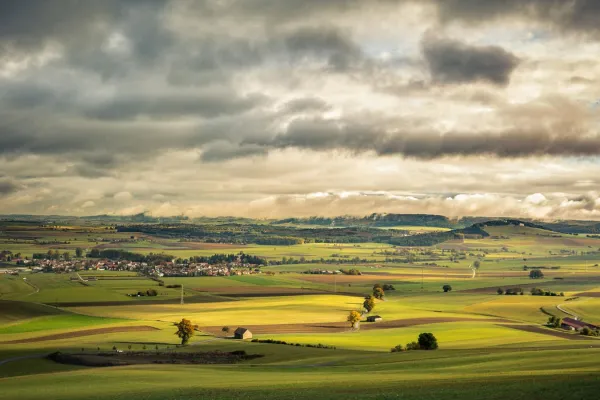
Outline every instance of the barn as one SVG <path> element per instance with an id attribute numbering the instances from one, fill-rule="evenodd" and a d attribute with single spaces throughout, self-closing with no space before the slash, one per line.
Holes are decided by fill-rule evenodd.
<path id="1" fill-rule="evenodd" d="M 242 327 L 238 327 L 235 331 L 234 334 L 234 338 L 237 339 L 252 339 L 252 333 L 247 329 Z"/>
<path id="2" fill-rule="evenodd" d="M 589 328 L 593 330 L 594 330 L 599 328 L 595 325 L 583 322 L 583 321 L 571 318 L 563 318 L 562 320 L 561 327 L 564 329 L 570 330 L 574 330 L 578 331 L 582 329 L 587 326 Z"/>

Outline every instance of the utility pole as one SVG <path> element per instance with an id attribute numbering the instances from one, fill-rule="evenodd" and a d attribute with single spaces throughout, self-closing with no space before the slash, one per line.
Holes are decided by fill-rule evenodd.
<path id="1" fill-rule="evenodd" d="M 183 305 L 184 303 L 184 289 L 182 284 L 181 287 L 181 293 L 180 304 Z"/>

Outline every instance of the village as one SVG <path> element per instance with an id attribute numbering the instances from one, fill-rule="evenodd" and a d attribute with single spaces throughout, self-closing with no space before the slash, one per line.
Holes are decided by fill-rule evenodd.
<path id="1" fill-rule="evenodd" d="M 26 270 L 36 273 L 71 273 L 81 271 L 127 271 L 136 272 L 143 275 L 158 277 L 186 277 L 209 276 L 227 276 L 261 274 L 260 264 L 248 263 L 242 255 L 238 255 L 229 260 L 220 260 L 216 262 L 197 262 L 179 258 L 170 260 L 150 261 L 133 261 L 122 259 L 115 260 L 106 258 L 94 259 L 73 259 L 66 257 L 36 259 L 22 258 L 14 258 L 10 261 L 15 262 L 15 267 L 2 269 L 2 273 L 9 274 L 17 274 L 21 270 Z"/>

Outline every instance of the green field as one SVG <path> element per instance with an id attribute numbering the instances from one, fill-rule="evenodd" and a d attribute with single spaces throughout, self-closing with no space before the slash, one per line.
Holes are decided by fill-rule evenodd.
<path id="1" fill-rule="evenodd" d="M 118 246 L 105 239 L 126 239 L 130 236 L 96 227 L 26 233 L 44 239 L 70 240 L 69 245 L 19 244 L 4 235 L 2 246 L 27 254 L 54 248 L 73 251 L 76 246 L 121 248 L 141 253 L 163 252 L 182 257 L 241 251 L 279 261 L 282 257 L 306 258 L 304 263 L 265 266 L 261 275 L 218 277 L 164 277 L 164 285 L 183 285 L 184 304 L 179 304 L 181 289 L 158 286 L 158 282 L 130 271 L 80 271 L 82 278 L 96 277 L 85 284 L 72 279 L 76 274 L 33 273 L 24 267 L 18 275 L 0 274 L 0 399 L 120 399 L 131 398 L 156 399 L 270 399 L 285 398 L 443 399 L 474 398 L 491 399 L 577 399 L 594 397 L 600 384 L 600 340 L 543 326 L 550 314 L 565 318 L 570 312 L 585 321 L 600 325 L 600 270 L 599 240 L 518 227 L 488 227 L 491 237 L 450 241 L 428 248 L 398 248 L 385 244 L 309 244 L 289 246 L 215 245 L 148 236 Z M 180 365 L 154 364 L 99 368 L 58 364 L 43 358 L 47 353 L 112 351 L 113 347 L 127 351 L 182 351 L 244 350 L 264 357 L 234 365 Z M 385 301 L 377 301 L 372 313 L 363 316 L 360 330 L 353 330 L 345 320 L 350 311 L 360 309 L 364 298 L 376 283 L 393 285 L 395 290 L 386 292 Z M 415 341 L 421 332 L 434 332 L 440 346 L 439 350 L 390 353 L 390 348 Z M 265 344 L 227 339 L 221 328 L 251 327 L 255 338 L 281 340 L 295 345 Z M 178 348 L 173 323 L 188 317 L 199 329 L 187 348 Z M 307 261 L 331 258 L 333 254 L 372 260 L 376 262 L 337 264 Z M 303 274 L 310 269 L 336 270 L 342 268 L 358 268 L 361 276 Z M 565 296 L 532 296 L 529 292 L 533 286 L 560 293 Z M 532 280 L 524 267 L 543 267 L 545 278 Z M 496 289 L 518 288 L 523 289 L 523 296 L 497 295 Z M 131 297 L 127 295 L 152 288 L 159 292 L 157 297 Z M 384 322 L 366 323 L 366 316 L 379 314 Z M 474 277 L 470 265 L 479 258 L 481 265 Z M 451 284 L 453 290 L 445 294 L 442 285 Z M 320 344 L 336 349 L 305 347 Z M 88 238 L 103 236 L 96 244 Z"/>

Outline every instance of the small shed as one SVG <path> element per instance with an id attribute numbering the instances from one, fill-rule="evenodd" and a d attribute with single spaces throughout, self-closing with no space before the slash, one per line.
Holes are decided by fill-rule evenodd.
<path id="1" fill-rule="evenodd" d="M 382 321 L 382 317 L 378 315 L 374 315 L 372 316 L 368 316 L 367 318 L 367 322 L 380 322 Z"/>
<path id="2" fill-rule="evenodd" d="M 252 339 L 252 333 L 247 329 L 242 327 L 238 327 L 235 331 L 234 334 L 234 338 L 237 339 Z"/>

